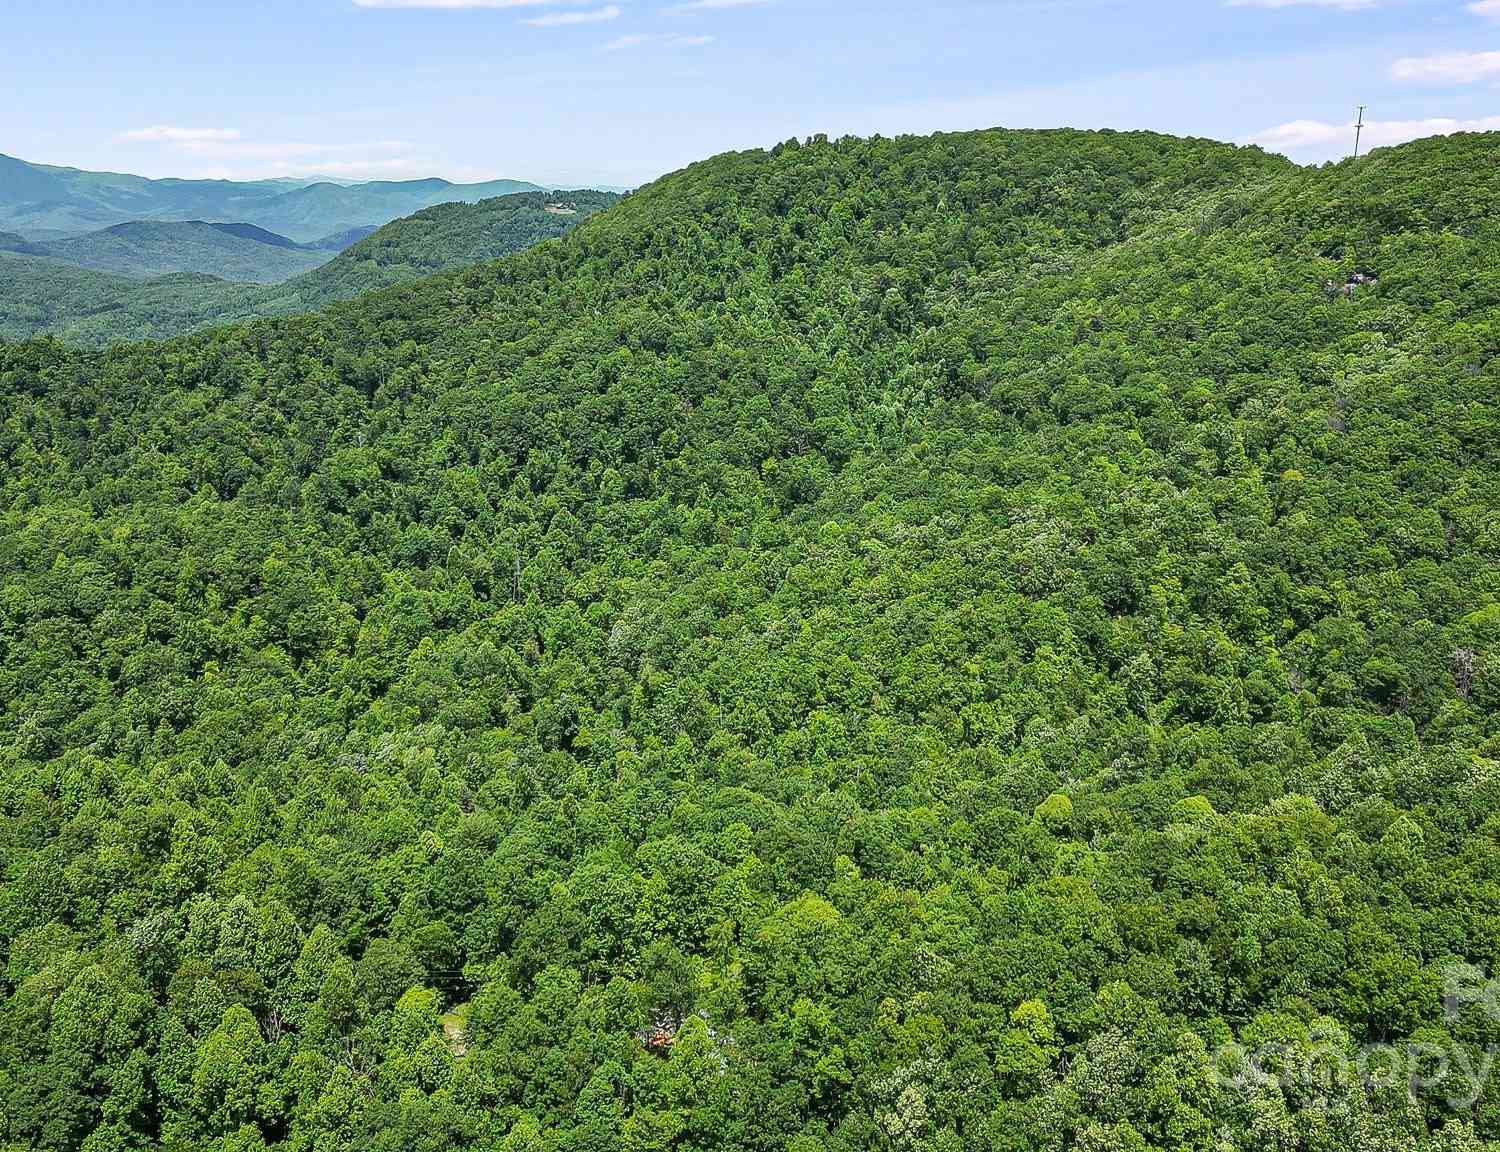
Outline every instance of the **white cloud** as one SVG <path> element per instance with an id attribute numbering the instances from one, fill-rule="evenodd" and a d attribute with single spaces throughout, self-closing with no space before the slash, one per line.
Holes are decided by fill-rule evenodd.
<path id="1" fill-rule="evenodd" d="M 526 19 L 523 23 L 535 27 L 548 27 L 571 26 L 604 22 L 616 19 L 623 13 L 618 6 L 611 4 L 596 10 L 581 12 L 556 12 Z"/>
<path id="2" fill-rule="evenodd" d="M 405 141 L 389 140 L 328 144 L 303 141 L 267 139 L 244 139 L 238 130 L 196 130 L 157 126 L 147 129 L 134 130 L 120 134 L 119 139 L 127 141 L 164 144 L 174 150 L 198 156 L 279 160 L 303 157 L 329 157 L 353 153 L 387 155 L 407 153 L 413 150 L 413 145 Z"/>
<path id="3" fill-rule="evenodd" d="M 1500 75 L 1500 50 L 1470 53 L 1459 52 L 1420 57 L 1410 57 L 1397 60 L 1392 67 L 1392 75 L 1397 80 L 1420 83 L 1447 84 L 1469 84 L 1491 76 Z"/>
<path id="4" fill-rule="evenodd" d="M 1299 6 L 1329 8 L 1351 11 L 1374 7 L 1381 0 L 1226 0 L 1229 7 L 1252 7 L 1272 9 L 1279 9 Z"/>
<path id="5" fill-rule="evenodd" d="M 383 156 L 398 155 L 411 152 L 414 146 L 404 141 L 377 141 L 335 144 L 325 144 L 301 141 L 261 140 L 262 141 L 204 142 L 185 146 L 185 150 L 201 156 L 265 160 L 279 162 L 301 159 L 315 160 L 319 164 L 332 162 L 328 158 L 353 154 L 363 156 L 371 154 Z"/>
<path id="6" fill-rule="evenodd" d="M 1480 16 L 1500 17 L 1500 0 L 1476 0 L 1467 6 L 1467 10 L 1472 14 Z"/>
<path id="7" fill-rule="evenodd" d="M 154 125 L 148 127 L 129 130 L 119 134 L 119 140 L 135 142 L 163 142 L 183 145 L 237 140 L 241 136 L 237 129 L 201 128 L 191 128 L 172 125 Z"/>
<path id="8" fill-rule="evenodd" d="M 1355 122 L 1337 123 L 1313 120 L 1298 120 L 1269 128 L 1250 137 L 1246 142 L 1259 145 L 1269 150 L 1293 155 L 1314 152 L 1322 157 L 1334 149 L 1345 148 L 1352 153 L 1355 133 Z M 1399 121 L 1366 121 L 1362 136 L 1362 147 L 1366 149 L 1394 145 L 1425 137 L 1447 135 L 1463 132 L 1487 132 L 1500 130 L 1500 115 L 1473 119 L 1435 118 Z"/>
<path id="9" fill-rule="evenodd" d="M 715 41 L 717 37 L 710 35 L 679 35 L 632 34 L 619 37 L 603 46 L 603 52 L 617 52 L 653 44 L 671 48 L 685 48 L 705 46 Z"/>
<path id="10" fill-rule="evenodd" d="M 271 168 L 280 173 L 299 176 L 309 174 L 356 178 L 374 178 L 430 176 L 434 170 L 434 162 L 426 158 L 401 156 L 381 159 L 330 160 L 320 159 L 313 162 L 289 160 L 272 161 Z"/>
<path id="11" fill-rule="evenodd" d="M 198 172 L 227 173 L 231 171 L 225 164 L 253 165 L 258 171 L 285 174 L 312 172 L 334 175 L 367 176 L 399 174 L 431 174 L 436 165 L 431 160 L 417 155 L 414 144 L 398 140 L 375 140 L 332 143 L 278 139 L 246 139 L 238 129 L 187 128 L 170 125 L 156 125 L 119 133 L 116 139 L 133 143 L 158 145 L 172 155 L 191 157 L 198 161 L 217 163 L 211 170 L 196 165 Z"/>
<path id="12" fill-rule="evenodd" d="M 376 9 L 441 9 L 450 10 L 473 9 L 507 9 L 577 5 L 589 2 L 589 0 L 352 0 L 356 7 Z"/>
<path id="13" fill-rule="evenodd" d="M 352 0 L 356 7 L 371 9 L 484 10 L 560 9 L 524 19 L 522 23 L 535 27 L 558 27 L 599 23 L 617 19 L 622 13 L 622 9 L 613 3 L 587 11 L 576 11 L 598 0 Z"/>

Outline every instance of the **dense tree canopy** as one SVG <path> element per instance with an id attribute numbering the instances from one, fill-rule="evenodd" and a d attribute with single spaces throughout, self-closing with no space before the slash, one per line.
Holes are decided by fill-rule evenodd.
<path id="1" fill-rule="evenodd" d="M 1500 1029 L 1483 981 L 1500 963 L 1500 143 L 1486 135 L 1422 142 L 1314 171 L 1247 149 L 1141 134 L 991 132 L 920 139 L 809 141 L 709 161 L 659 181 L 557 240 L 492 265 L 406 284 L 310 315 L 94 353 L 44 340 L 0 348 L 0 1139 L 16 1149 L 546 1150 L 1477 1149 L 1500 1144 L 1500 1081 L 1486 1072 Z M 1446 1060 L 1383 1078 L 1355 1060 L 1372 1045 Z M 1232 1054 L 1270 1047 L 1280 1074 L 1253 1074 Z"/>

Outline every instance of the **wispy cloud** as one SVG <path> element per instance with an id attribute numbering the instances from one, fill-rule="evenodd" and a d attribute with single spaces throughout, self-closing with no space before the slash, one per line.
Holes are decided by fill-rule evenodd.
<path id="1" fill-rule="evenodd" d="M 1468 4 L 1467 9 L 1471 14 L 1490 17 L 1500 17 L 1500 0 L 1475 0 L 1475 2 Z"/>
<path id="2" fill-rule="evenodd" d="M 717 37 L 710 35 L 671 35 L 649 34 L 632 34 L 619 37 L 603 46 L 604 52 L 619 52 L 649 45 L 656 45 L 668 48 L 687 48 L 704 46 L 714 42 Z"/>
<path id="3" fill-rule="evenodd" d="M 1271 9 L 1278 9 L 1294 7 L 1310 7 L 1329 8 L 1350 11 L 1375 7 L 1381 0 L 1227 0 L 1227 7 L 1251 7 Z"/>
<path id="4" fill-rule="evenodd" d="M 1401 81 L 1434 84 L 1470 84 L 1491 76 L 1500 75 L 1500 50 L 1470 53 L 1458 52 L 1419 57 L 1409 57 L 1396 60 L 1390 72 L 1394 78 Z"/>
<path id="5" fill-rule="evenodd" d="M 1313 120 L 1299 120 L 1269 128 L 1250 137 L 1246 142 L 1259 145 L 1269 150 L 1294 155 L 1312 152 L 1325 156 L 1331 148 L 1346 144 L 1352 152 L 1355 130 L 1354 122 L 1336 123 Z M 1421 138 L 1465 132 L 1486 132 L 1500 130 L 1500 115 L 1473 119 L 1435 118 L 1417 120 L 1365 121 L 1362 139 L 1367 147 L 1390 146 Z"/>
<path id="6" fill-rule="evenodd" d="M 129 142 L 160 142 L 178 144 L 197 144 L 239 140 L 240 132 L 235 129 L 211 128 L 197 128 L 160 124 L 137 129 L 133 129 L 120 133 L 117 138 Z"/>
<path id="7" fill-rule="evenodd" d="M 582 5 L 590 0 L 352 0 L 356 7 L 375 9 L 437 9 L 452 10 L 475 9 L 510 9 Z"/>
<path id="8" fill-rule="evenodd" d="M 350 160 L 338 160 L 320 159 L 313 163 L 289 160 L 271 162 L 272 170 L 290 175 L 304 175 L 314 171 L 318 174 L 355 179 L 366 178 L 431 176 L 437 166 L 431 158 L 412 156 L 381 158 L 362 158 Z"/>
<path id="9" fill-rule="evenodd" d="M 173 150 L 203 156 L 264 159 L 326 156 L 353 153 L 397 154 L 412 151 L 414 146 L 406 141 L 386 140 L 329 144 L 293 140 L 247 139 L 237 129 L 192 129 L 166 125 L 148 127 L 119 133 L 117 139 L 128 142 L 164 144 Z"/>
<path id="10" fill-rule="evenodd" d="M 253 166 L 256 170 L 288 174 L 310 172 L 350 175 L 431 174 L 437 163 L 418 154 L 414 144 L 399 140 L 350 141 L 335 143 L 267 138 L 246 138 L 240 130 L 225 128 L 197 128 L 160 124 L 121 132 L 115 138 L 123 142 L 157 146 L 174 155 L 191 157 L 198 161 Z M 216 166 L 214 172 L 226 172 L 230 169 Z"/>
<path id="11" fill-rule="evenodd" d="M 614 20 L 622 15 L 622 9 L 614 4 L 580 11 L 598 0 L 353 0 L 354 6 L 367 9 L 494 10 L 552 9 L 545 13 L 523 19 L 522 23 L 535 27 L 558 27 L 593 24 Z"/>
<path id="12" fill-rule="evenodd" d="M 623 11 L 617 6 L 612 4 L 595 10 L 585 11 L 560 11 L 525 19 L 523 23 L 535 27 L 552 27 L 580 25 L 606 22 L 619 18 Z"/>
<path id="13" fill-rule="evenodd" d="M 602 47 L 605 52 L 614 52 L 626 50 L 652 42 L 656 38 L 648 34 L 631 34 L 621 36 L 609 42 Z"/>

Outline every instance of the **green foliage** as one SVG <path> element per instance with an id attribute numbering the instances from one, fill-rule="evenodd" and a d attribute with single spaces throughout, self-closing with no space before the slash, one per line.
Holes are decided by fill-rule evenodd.
<path id="1" fill-rule="evenodd" d="M 293 311 L 308 311 L 323 304 L 434 273 L 497 259 L 567 233 L 579 222 L 619 201 L 616 194 L 587 191 L 518 194 L 472 203 L 441 204 L 388 224 L 346 249 L 316 273 L 285 284 L 286 298 L 270 293 L 262 307 L 266 314 L 287 314 Z"/>
<path id="2" fill-rule="evenodd" d="M 1248 150 L 1141 134 L 995 132 L 904 140 L 810 140 L 694 165 L 594 216 L 561 241 L 296 317 L 94 353 L 47 340 L 0 347 L 0 1141 L 19 1148 L 570 1149 L 1483 1149 L 1500 1142 L 1500 1080 L 1460 1089 L 1500 1039 L 1486 1001 L 1444 1003 L 1455 964 L 1483 978 L 1500 964 L 1500 322 L 1495 137 L 1435 139 L 1313 171 Z M 1363 1076 L 1359 1055 L 1373 1045 L 1450 1057 L 1444 1077 Z"/>
<path id="3" fill-rule="evenodd" d="M 89 345 L 160 337 L 192 330 L 221 318 L 250 315 L 264 289 L 256 285 L 228 283 L 204 274 L 181 273 L 146 281 L 71 266 L 46 257 L 0 251 L 0 338 L 16 340 L 49 333 L 69 341 Z"/>
<path id="4" fill-rule="evenodd" d="M 1053 834 L 1064 835 L 1073 823 L 1074 807 L 1070 798 L 1065 794 L 1055 793 L 1046 798 L 1036 809 L 1035 815 Z"/>

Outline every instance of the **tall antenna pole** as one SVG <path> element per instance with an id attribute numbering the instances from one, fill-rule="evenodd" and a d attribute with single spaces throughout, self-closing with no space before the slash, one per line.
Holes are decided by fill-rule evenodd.
<path id="1" fill-rule="evenodd" d="M 1363 124 L 1363 115 L 1367 106 L 1361 105 L 1358 109 L 1358 120 L 1356 126 L 1356 138 L 1354 152 L 1354 159 L 1359 158 Z"/>

